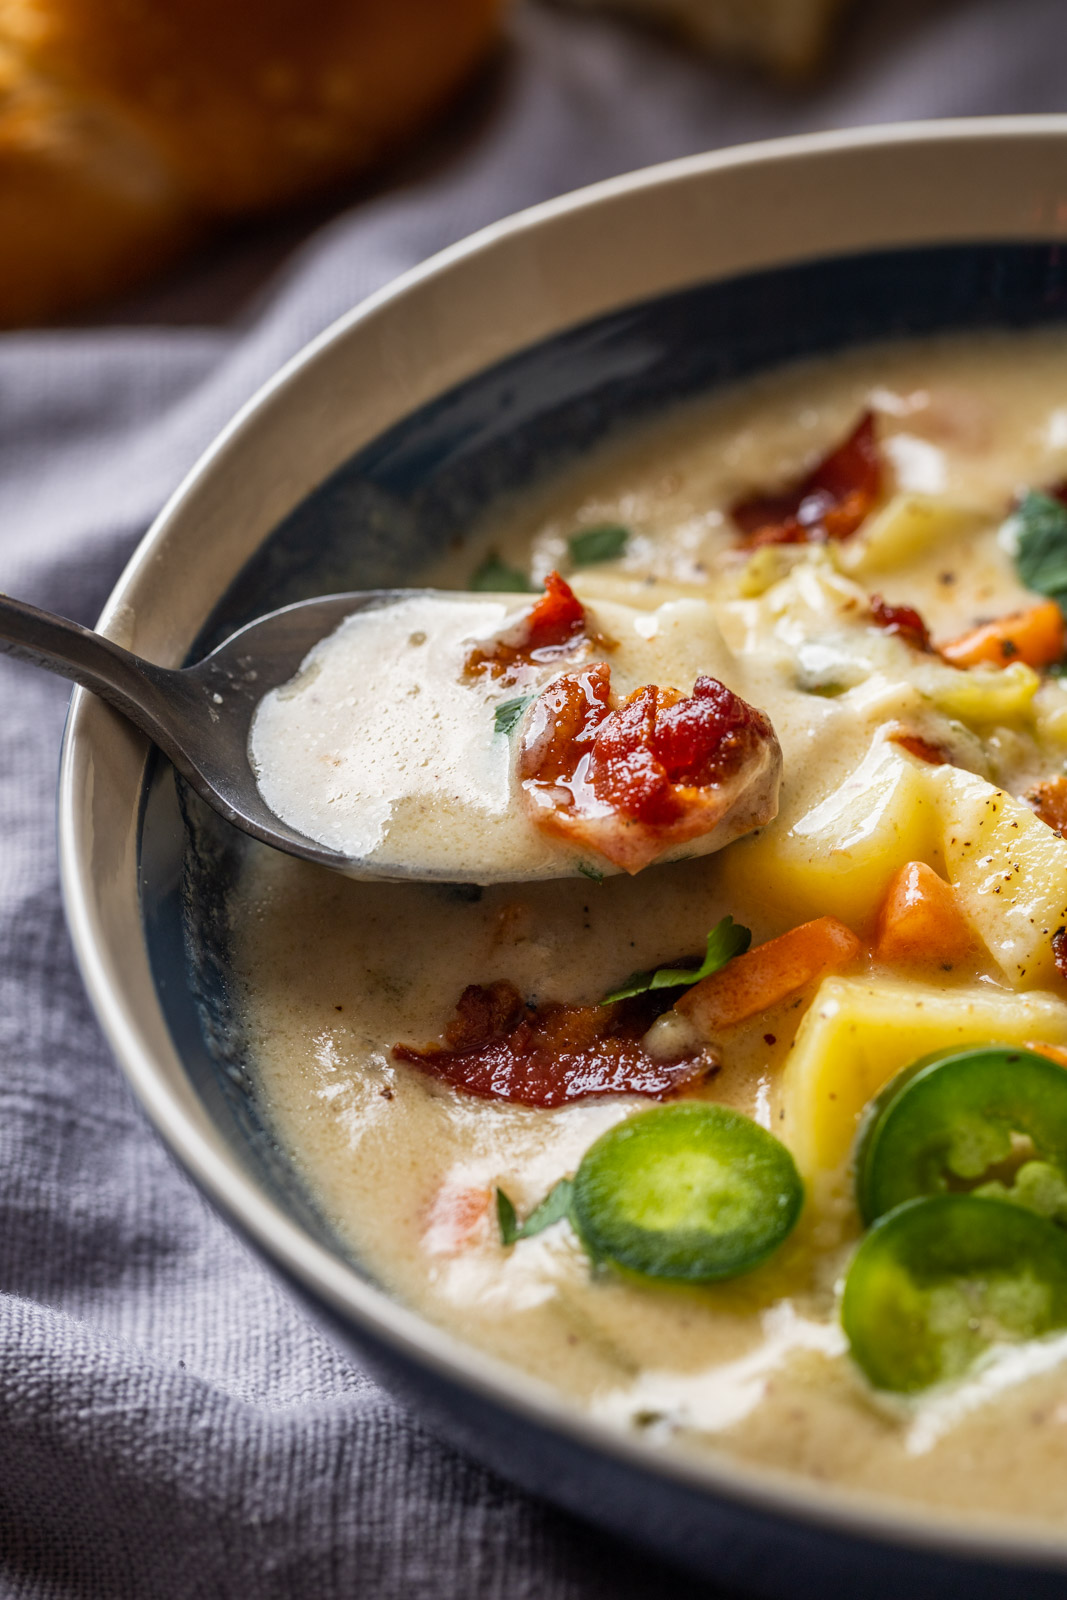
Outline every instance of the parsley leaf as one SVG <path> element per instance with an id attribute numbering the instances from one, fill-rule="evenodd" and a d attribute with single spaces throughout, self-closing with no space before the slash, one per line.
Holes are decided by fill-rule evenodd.
<path id="1" fill-rule="evenodd" d="M 1056 599 L 1067 609 L 1067 507 L 1047 494 L 1031 491 L 1023 499 L 1016 514 L 1017 540 L 1015 562 L 1019 577 L 1029 589 Z"/>
<path id="2" fill-rule="evenodd" d="M 586 566 L 614 560 L 623 553 L 630 539 L 630 530 L 621 524 L 601 524 L 582 529 L 571 536 L 568 541 L 571 560 L 575 566 Z"/>
<path id="3" fill-rule="evenodd" d="M 577 865 L 577 871 L 584 876 L 599 884 L 604 882 L 604 873 L 595 867 L 580 861 Z"/>
<path id="4" fill-rule="evenodd" d="M 502 1241 L 505 1246 L 510 1246 L 521 1240 L 534 1236 L 569 1215 L 573 1188 L 572 1179 L 564 1178 L 557 1182 L 544 1199 L 537 1205 L 524 1222 L 519 1224 L 514 1204 L 499 1186 L 496 1190 L 497 1213 Z"/>
<path id="5" fill-rule="evenodd" d="M 497 704 L 494 714 L 494 733 L 499 734 L 510 734 L 518 724 L 526 708 L 536 696 L 529 694 Z"/>
<path id="6" fill-rule="evenodd" d="M 532 592 L 534 587 L 524 573 L 502 561 L 495 551 L 490 553 L 471 576 L 469 586 L 472 591 L 496 593 L 515 592 L 525 593 Z"/>
<path id="7" fill-rule="evenodd" d="M 632 974 L 620 988 L 606 995 L 600 1003 L 605 1005 L 651 991 L 692 985 L 722 968 L 734 957 L 745 952 L 751 943 L 750 929 L 734 923 L 732 916 L 726 916 L 708 933 L 705 958 L 698 966 L 666 968 Z"/>

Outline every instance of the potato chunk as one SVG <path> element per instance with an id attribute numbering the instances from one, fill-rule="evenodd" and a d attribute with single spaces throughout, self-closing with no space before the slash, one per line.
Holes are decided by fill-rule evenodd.
<path id="1" fill-rule="evenodd" d="M 980 986 L 947 989 L 899 980 L 830 977 L 823 981 L 799 1029 L 780 1080 L 775 1131 L 792 1151 L 802 1175 L 810 1181 L 842 1174 L 848 1163 L 862 1108 L 894 1074 L 923 1055 L 941 1049 L 996 1040 L 1011 1043 L 1067 1044 L 1067 1003 L 1047 994 L 1010 995 Z"/>
<path id="2" fill-rule="evenodd" d="M 851 777 L 786 829 L 777 823 L 755 838 L 731 849 L 724 861 L 727 892 L 751 894 L 753 884 L 765 884 L 776 908 L 785 917 L 801 921 L 829 913 L 859 931 L 871 924 L 894 876 L 910 860 L 936 861 L 940 826 L 938 811 L 927 786 L 930 768 L 890 741 L 876 741 Z"/>
<path id="3" fill-rule="evenodd" d="M 1006 979 L 1014 988 L 1063 987 L 1055 965 L 1052 938 L 1067 922 L 1067 844 L 1022 803 L 982 779 L 958 769 L 943 767 L 929 774 L 928 780 L 942 819 L 942 846 L 947 876 L 956 888 L 959 905 Z"/>
<path id="4" fill-rule="evenodd" d="M 924 554 L 933 546 L 976 530 L 984 520 L 980 512 L 942 497 L 911 493 L 893 496 L 884 508 L 868 521 L 855 541 L 842 549 L 839 559 L 842 569 L 863 578 L 903 567 Z"/>

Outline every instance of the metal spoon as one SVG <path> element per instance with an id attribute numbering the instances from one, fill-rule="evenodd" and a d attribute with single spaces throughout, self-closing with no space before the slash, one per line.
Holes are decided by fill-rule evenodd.
<path id="1" fill-rule="evenodd" d="M 254 837 L 285 852 L 356 875 L 380 878 L 382 872 L 307 838 L 271 811 L 260 795 L 248 755 L 250 724 L 263 696 L 292 678 L 311 649 L 351 615 L 413 594 L 412 590 L 340 594 L 291 605 L 262 617 L 239 630 L 202 661 L 183 669 L 160 668 L 79 624 L 6 596 L 0 596 L 0 651 L 68 678 L 101 697 L 142 730 L 164 753 L 191 787 L 225 819 Z M 410 877 L 426 876 L 413 866 Z"/>
<path id="2" fill-rule="evenodd" d="M 160 668 L 83 626 L 5 596 L 0 596 L 0 650 L 68 678 L 101 697 L 131 721 L 160 748 L 195 792 L 222 816 L 258 840 L 290 854 L 363 878 L 456 881 L 458 873 L 413 862 L 382 862 L 345 854 L 311 839 L 274 812 L 261 794 L 250 758 L 250 732 L 263 697 L 292 680 L 313 647 L 355 614 L 419 596 L 453 602 L 462 595 L 430 590 L 377 590 L 329 596 L 285 607 L 246 625 L 200 662 L 183 669 Z M 777 741 L 773 741 L 773 757 L 761 758 L 723 784 L 722 820 L 701 836 L 703 850 L 716 849 L 774 815 L 780 766 Z M 586 870 L 572 848 L 538 866 L 535 877 L 568 877 Z M 503 881 L 532 874 L 496 869 L 490 878 L 469 872 L 478 882 Z"/>

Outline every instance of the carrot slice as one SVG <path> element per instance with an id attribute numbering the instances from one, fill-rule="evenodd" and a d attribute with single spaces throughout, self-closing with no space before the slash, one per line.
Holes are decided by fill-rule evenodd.
<path id="1" fill-rule="evenodd" d="M 1063 657 L 1065 645 L 1065 629 L 1063 615 L 1057 602 L 1050 599 L 1026 611 L 998 618 L 978 627 L 939 647 L 939 653 L 949 664 L 962 668 L 983 664 L 1005 666 L 1017 660 L 1033 667 L 1049 666 Z"/>
<path id="2" fill-rule="evenodd" d="M 489 1212 L 491 1201 L 490 1189 L 460 1186 L 447 1180 L 437 1191 L 430 1204 L 423 1233 L 423 1246 L 431 1255 L 454 1255 L 473 1242 Z"/>
<path id="3" fill-rule="evenodd" d="M 692 987 L 676 1004 L 676 1009 L 686 1015 L 704 1033 L 710 1035 L 760 1013 L 816 980 L 826 972 L 850 965 L 861 953 L 861 943 L 843 923 L 827 915 L 804 924 L 732 960 L 728 965 Z"/>
<path id="4" fill-rule="evenodd" d="M 874 949 L 875 958 L 892 965 L 953 965 L 975 948 L 974 935 L 957 901 L 954 889 L 925 863 L 914 861 L 905 864 L 892 879 L 879 913 Z"/>
<path id="5" fill-rule="evenodd" d="M 1067 1067 L 1067 1048 L 1043 1042 L 1027 1042 L 1024 1048 L 1043 1055 L 1062 1066 Z"/>

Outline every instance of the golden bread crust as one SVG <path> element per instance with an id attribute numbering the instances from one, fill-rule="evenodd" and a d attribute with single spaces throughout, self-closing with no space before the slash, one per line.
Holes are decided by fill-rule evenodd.
<path id="1" fill-rule="evenodd" d="M 397 145 L 438 109 L 485 52 L 493 37 L 502 0 L 0 0 L 0 326 L 49 317 L 144 278 L 211 219 L 258 211 L 294 200 L 360 172 Z"/>

